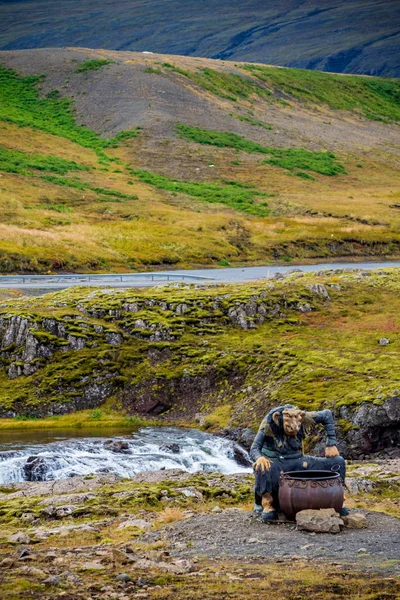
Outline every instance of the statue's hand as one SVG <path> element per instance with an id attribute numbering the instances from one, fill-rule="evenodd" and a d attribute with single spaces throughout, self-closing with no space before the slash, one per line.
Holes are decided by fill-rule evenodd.
<path id="1" fill-rule="evenodd" d="M 266 458 L 262 456 L 256 460 L 256 461 L 253 466 L 256 472 L 262 471 L 261 472 L 269 471 L 271 467 L 271 465 L 270 461 Z"/>
<path id="2" fill-rule="evenodd" d="M 335 446 L 327 446 L 325 450 L 325 457 L 332 458 L 340 455 L 337 447 Z"/>

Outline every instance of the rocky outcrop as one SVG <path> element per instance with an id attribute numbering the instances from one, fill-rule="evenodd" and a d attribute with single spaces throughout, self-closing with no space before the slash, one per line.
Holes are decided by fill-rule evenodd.
<path id="1" fill-rule="evenodd" d="M 399 453 L 400 437 L 400 393 L 395 395 L 382 402 L 382 404 L 378 405 L 370 403 L 363 403 L 358 408 L 342 406 L 339 411 L 339 416 L 352 424 L 346 435 L 346 442 L 350 456 L 360 457 L 385 451 L 393 450 L 393 455 Z"/>

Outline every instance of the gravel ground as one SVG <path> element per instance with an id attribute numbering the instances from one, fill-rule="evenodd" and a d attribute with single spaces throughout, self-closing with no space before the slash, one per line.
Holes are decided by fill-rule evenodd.
<path id="1" fill-rule="evenodd" d="M 315 534 L 296 530 L 295 524 L 265 524 L 251 513 L 240 509 L 227 509 L 220 513 L 198 515 L 183 521 L 176 522 L 167 529 L 166 536 L 169 542 L 175 543 L 176 554 L 187 557 L 195 555 L 203 557 L 212 558 L 282 559 L 292 557 L 318 559 L 339 563 L 350 562 L 359 566 L 386 570 L 392 573 L 400 573 L 400 520 L 380 513 L 362 511 L 367 517 L 369 525 L 368 529 L 346 529 L 338 534 Z"/>

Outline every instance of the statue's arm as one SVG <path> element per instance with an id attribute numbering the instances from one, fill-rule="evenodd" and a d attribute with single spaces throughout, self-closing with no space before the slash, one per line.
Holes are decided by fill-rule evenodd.
<path id="1" fill-rule="evenodd" d="M 264 431 L 260 430 L 259 430 L 254 440 L 250 449 L 250 457 L 253 462 L 256 462 L 258 458 L 262 457 L 262 448 L 264 444 L 265 439 L 265 435 Z"/>
<path id="2" fill-rule="evenodd" d="M 327 437 L 325 455 L 331 457 L 337 456 L 339 453 L 337 449 L 337 441 L 336 437 L 334 420 L 332 412 L 327 409 L 326 410 L 307 413 L 312 419 L 316 424 L 322 424 L 325 430 Z"/>

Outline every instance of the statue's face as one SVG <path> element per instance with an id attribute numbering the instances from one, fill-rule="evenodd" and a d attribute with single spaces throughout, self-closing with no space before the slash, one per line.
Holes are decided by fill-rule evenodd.
<path id="1" fill-rule="evenodd" d="M 303 419 L 305 415 L 305 411 L 295 408 L 289 408 L 283 410 L 283 425 L 284 431 L 287 436 L 292 437 L 296 436 L 300 429 Z"/>

